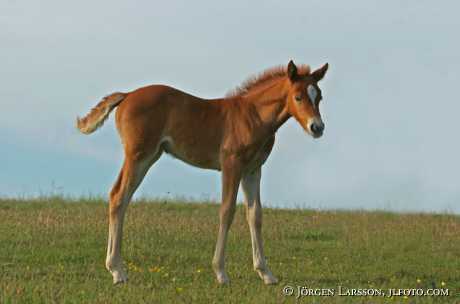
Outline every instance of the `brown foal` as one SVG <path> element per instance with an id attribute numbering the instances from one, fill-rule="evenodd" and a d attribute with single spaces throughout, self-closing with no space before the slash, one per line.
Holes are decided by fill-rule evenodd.
<path id="1" fill-rule="evenodd" d="M 121 171 L 110 193 L 108 246 L 107 250 L 106 267 L 112 274 L 114 283 L 122 283 L 128 279 L 122 265 L 121 245 L 124 215 L 129 202 L 148 170 L 165 152 L 193 166 L 222 171 L 222 202 L 219 213 L 220 223 L 212 265 L 219 283 L 227 283 L 229 280 L 224 268 L 224 257 L 227 235 L 234 216 L 237 194 L 240 182 L 244 193 L 247 218 L 251 237 L 254 269 L 267 285 L 278 282 L 266 265 L 261 234 L 262 216 L 260 196 L 261 167 L 271 152 L 275 139 L 275 132 L 292 115 L 308 133 L 317 139 L 322 135 L 324 127 L 319 110 L 321 95 L 318 83 L 324 76 L 328 68 L 328 63 L 313 72 L 305 65 L 297 67 L 291 60 L 287 67 L 280 67 L 267 70 L 257 77 L 250 79 L 228 96 L 220 99 L 205 100 L 165 85 L 153 85 L 141 88 L 128 93 L 114 93 L 104 98 L 83 118 L 77 118 L 78 129 L 87 135 L 100 127 L 113 109 L 118 106 L 116 113 L 116 125 L 123 144 L 125 157 Z"/>

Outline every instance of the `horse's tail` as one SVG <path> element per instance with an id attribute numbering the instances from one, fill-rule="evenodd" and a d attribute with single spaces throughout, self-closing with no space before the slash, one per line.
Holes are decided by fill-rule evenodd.
<path id="1" fill-rule="evenodd" d="M 85 116 L 83 118 L 77 117 L 77 127 L 81 132 L 85 134 L 89 134 L 93 132 L 103 125 L 104 122 L 108 117 L 111 111 L 117 106 L 126 98 L 127 94 L 125 93 L 116 92 L 105 97 Z"/>

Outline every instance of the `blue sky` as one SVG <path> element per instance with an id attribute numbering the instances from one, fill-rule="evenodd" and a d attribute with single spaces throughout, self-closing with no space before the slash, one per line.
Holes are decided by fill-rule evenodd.
<path id="1" fill-rule="evenodd" d="M 0 126 L 1 150 L 0 196 L 34 195 L 55 192 L 74 195 L 106 195 L 114 181 L 122 161 L 122 151 L 112 118 L 96 133 L 89 137 L 79 134 L 74 127 L 75 116 L 84 114 L 105 95 L 116 90 L 127 91 L 152 83 L 168 84 L 196 95 L 209 98 L 222 96 L 249 76 L 274 65 L 285 64 L 291 59 L 317 67 L 328 61 L 331 68 L 321 86 L 324 97 L 322 112 L 326 126 L 325 135 L 319 140 L 312 140 L 292 119 L 278 132 L 276 146 L 263 171 L 262 196 L 265 205 L 290 207 L 383 209 L 401 211 L 439 211 L 460 212 L 459 162 L 460 144 L 458 139 L 460 106 L 458 98 L 460 55 L 458 6 L 457 2 L 410 1 L 327 1 L 201 2 L 179 1 L 166 4 L 149 1 L 52 1 L 1 1 L 0 38 L 1 44 L 0 95 L 1 99 Z M 136 196 L 180 196 L 199 199 L 218 199 L 220 194 L 219 173 L 194 168 L 165 156 L 151 169 Z"/>

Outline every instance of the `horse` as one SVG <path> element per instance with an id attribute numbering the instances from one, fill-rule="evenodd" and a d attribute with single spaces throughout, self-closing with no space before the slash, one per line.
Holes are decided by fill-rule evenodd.
<path id="1" fill-rule="evenodd" d="M 152 85 L 143 87 L 127 93 L 117 92 L 105 97 L 83 118 L 77 117 L 77 128 L 84 134 L 92 133 L 102 125 L 113 109 L 117 107 L 115 121 L 124 151 L 124 161 L 118 177 L 109 194 L 109 227 L 107 253 L 105 266 L 112 275 L 114 284 L 127 282 L 127 277 L 121 257 L 122 232 L 125 212 L 133 195 L 149 169 L 164 152 L 192 166 L 221 171 L 222 189 L 222 199 L 219 211 L 219 226 L 212 266 L 219 284 L 229 283 L 224 260 L 227 235 L 234 216 L 240 182 L 245 198 L 246 217 L 249 227 L 252 246 L 253 267 L 265 284 L 275 284 L 279 281 L 268 268 L 264 254 L 262 235 L 262 209 L 260 195 L 261 168 L 270 154 L 275 141 L 275 133 L 290 117 L 294 117 L 304 130 L 314 138 L 321 137 L 325 128 L 319 108 L 322 95 L 318 83 L 329 69 L 327 63 L 311 73 L 309 65 L 296 66 L 291 59 L 287 65 L 269 69 L 251 78 L 222 98 L 214 99 L 203 99 L 166 85 Z"/>

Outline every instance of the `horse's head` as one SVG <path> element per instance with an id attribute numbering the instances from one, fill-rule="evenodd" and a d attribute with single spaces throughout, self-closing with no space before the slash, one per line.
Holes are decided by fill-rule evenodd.
<path id="1" fill-rule="evenodd" d="M 318 138 L 322 136 L 325 126 L 322 120 L 319 108 L 319 104 L 322 98 L 321 90 L 318 86 L 318 82 L 323 78 L 328 68 L 328 64 L 327 63 L 320 68 L 311 73 L 303 74 L 299 73 L 296 66 L 292 60 L 288 63 L 287 73 L 290 84 L 287 100 L 288 111 L 301 125 L 307 132 L 315 138 Z"/>

